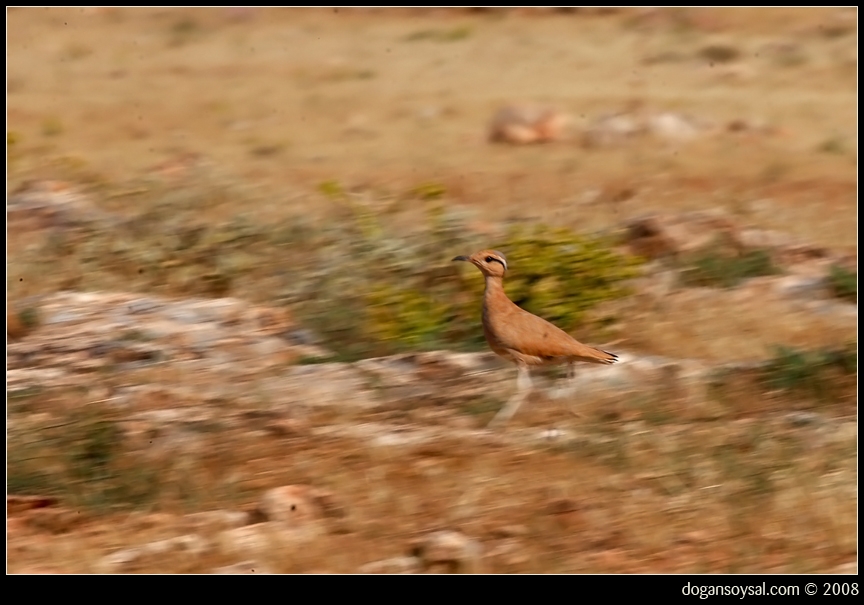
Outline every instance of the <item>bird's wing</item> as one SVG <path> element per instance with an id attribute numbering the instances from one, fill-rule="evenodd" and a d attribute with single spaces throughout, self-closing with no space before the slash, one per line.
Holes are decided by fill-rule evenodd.
<path id="1" fill-rule="evenodd" d="M 593 347 L 580 343 L 564 331 L 545 320 L 524 310 L 513 303 L 512 307 L 501 309 L 493 328 L 497 340 L 505 347 L 523 354 L 544 359 L 562 358 L 575 361 L 581 361 L 602 364 L 611 364 L 617 360 L 617 356 Z"/>

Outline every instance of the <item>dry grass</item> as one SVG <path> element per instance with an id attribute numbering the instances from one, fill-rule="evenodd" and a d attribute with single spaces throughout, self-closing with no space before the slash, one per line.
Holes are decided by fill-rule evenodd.
<path id="1" fill-rule="evenodd" d="M 763 359 L 769 356 L 772 347 L 781 344 L 809 349 L 833 345 L 855 339 L 857 320 L 853 317 L 839 317 L 816 313 L 801 308 L 801 304 L 787 300 L 779 300 L 769 295 L 762 297 L 758 293 L 707 289 L 673 292 L 659 298 L 647 297 L 625 302 L 618 313 L 625 318 L 616 328 L 616 335 L 626 340 L 622 345 L 648 353 L 674 358 L 696 358 L 719 363 Z"/>
<path id="2" fill-rule="evenodd" d="M 125 217 L 160 212 L 159 230 L 139 240 L 146 253 L 197 224 L 222 234 L 239 214 L 266 238 L 280 227 L 314 236 L 346 223 L 346 195 L 405 228 L 425 220 L 432 205 L 467 211 L 477 249 L 512 222 L 555 224 L 586 233 L 614 230 L 623 220 L 646 213 L 721 207 L 756 227 L 778 229 L 823 246 L 857 247 L 857 138 L 847 134 L 857 115 L 855 23 L 844 9 L 624 10 L 611 15 L 530 15 L 498 13 L 261 9 L 243 21 L 220 9 L 8 9 L 7 192 L 28 177 L 66 178 L 91 189 L 100 208 Z M 10 570 L 96 571 L 101 557 L 113 550 L 181 534 L 185 512 L 250 506 L 270 487 L 304 482 L 332 489 L 348 512 L 347 524 L 299 552 L 272 550 L 258 562 L 277 572 L 352 572 L 368 561 L 405 554 L 417 533 L 444 527 L 459 529 L 484 543 L 486 572 L 826 572 L 857 557 L 857 476 L 856 373 L 836 380 L 838 392 L 824 400 L 743 380 L 706 393 L 680 393 L 662 383 L 634 393 L 590 394 L 577 402 L 582 419 L 563 418 L 560 406 L 537 395 L 502 438 L 468 439 L 458 435 L 495 411 L 498 396 L 457 409 L 318 410 L 305 414 L 301 432 L 279 436 L 248 419 L 276 404 L 255 385 L 268 376 L 236 370 L 231 386 L 249 392 L 205 403 L 215 421 L 156 436 L 157 448 L 122 415 L 103 407 L 98 389 L 27 393 L 9 400 L 9 489 L 56 493 L 76 516 L 70 531 L 16 533 L 6 546 Z M 660 297 L 637 296 L 615 304 L 620 321 L 594 333 L 636 353 L 721 362 L 770 358 L 775 344 L 818 349 L 853 342 L 858 323 L 806 312 L 788 302 L 724 290 L 680 291 Z M 649 109 L 682 111 L 722 124 L 737 119 L 763 119 L 777 128 L 774 135 L 718 135 L 680 147 L 647 141 L 592 151 L 570 143 L 520 148 L 490 146 L 484 139 L 485 121 L 517 91 L 575 114 L 578 127 L 639 100 Z M 79 251 L 100 241 L 98 262 L 67 254 L 58 234 L 9 232 L 7 302 L 64 288 L 118 288 L 175 295 L 200 294 L 201 282 L 115 265 L 111 272 L 90 270 L 114 262 L 110 246 L 125 244 L 121 232 L 83 238 Z M 248 270 L 233 273 L 232 296 L 272 304 L 287 272 L 306 272 L 303 253 L 321 243 L 313 236 L 296 248 L 254 247 L 230 254 Z M 433 446 L 379 446 L 345 432 L 319 430 L 374 422 L 407 423 L 440 432 Z M 93 386 L 213 384 L 213 377 L 163 367 L 101 374 Z M 143 572 L 203 572 L 237 560 L 215 552 L 196 557 L 172 555 L 137 569 Z M 104 422 L 124 435 L 104 445 L 104 463 L 69 456 L 98 437 Z M 201 402 L 153 395 L 140 409 L 196 408 Z M 526 437 L 552 424 L 571 432 L 561 441 L 541 442 Z M 789 411 L 815 413 L 810 424 L 789 422 Z M 182 168 L 197 153 L 204 168 Z"/>
<path id="3" fill-rule="evenodd" d="M 681 21 L 660 19 L 643 28 L 629 25 L 625 15 L 608 18 L 565 16 L 530 19 L 484 15 L 428 15 L 414 20 L 392 14 L 263 9 L 250 21 L 230 22 L 222 10 L 118 10 L 105 15 L 75 9 L 40 12 L 23 9 L 10 11 L 10 64 L 9 126 L 22 150 L 46 149 L 76 159 L 109 180 L 125 180 L 182 152 L 202 153 L 212 162 L 273 192 L 278 210 L 318 212 L 295 193 L 314 189 L 322 181 L 336 179 L 348 187 L 369 187 L 396 193 L 429 181 L 444 183 L 452 200 L 479 208 L 491 222 L 511 216 L 590 228 L 659 206 L 667 210 L 768 199 L 788 212 L 765 212 L 787 227 L 821 243 L 854 244 L 856 225 L 838 218 L 854 212 L 856 196 L 854 136 L 846 153 L 824 153 L 818 147 L 854 123 L 857 105 L 854 73 L 843 72 L 842 53 L 854 52 L 854 36 L 820 37 L 818 26 L 842 21 L 842 10 L 768 11 L 751 21 L 746 9 L 732 17 L 720 10 L 699 11 Z M 490 148 L 483 137 L 484 124 L 498 105 L 512 100 L 513 89 L 576 114 L 579 127 L 603 112 L 625 108 L 635 97 L 653 109 L 681 110 L 722 123 L 735 119 L 764 119 L 782 130 L 778 137 L 724 137 L 682 149 L 651 144 L 588 153 L 566 144 L 524 149 Z M 664 44 L 689 57 L 712 35 L 722 35 L 745 55 L 741 62 L 755 73 L 742 81 L 726 80 L 692 58 L 667 64 L 645 65 L 642 59 Z M 776 69 L 759 49 L 774 43 L 801 44 L 801 31 L 807 31 L 806 48 L 815 60 L 792 69 Z M 641 194 L 618 210 L 572 207 L 587 192 L 622 186 L 622 181 Z M 447 43 L 403 41 L 407 34 L 439 23 L 446 28 L 469 26 L 472 35 Z M 197 34 L 180 48 L 168 43 L 177 23 L 195 23 Z M 69 58 L 63 49 L 89 44 L 97 38 L 103 51 Z M 39 131 L 52 115 L 68 128 L 47 140 Z M 370 78 L 327 77 L 348 70 L 376 74 Z M 34 47 L 26 41 L 49 36 L 53 43 Z M 817 223 L 808 209 L 817 203 L 823 211 Z M 263 146 L 282 151 L 266 155 L 253 152 Z M 304 53 L 284 53 L 286 44 Z M 165 102 L 164 89 L 178 102 Z"/>

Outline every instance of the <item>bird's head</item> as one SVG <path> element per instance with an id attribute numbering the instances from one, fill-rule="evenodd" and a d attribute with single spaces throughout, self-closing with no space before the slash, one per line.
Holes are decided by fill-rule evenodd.
<path id="1" fill-rule="evenodd" d="M 454 261 L 466 261 L 475 265 L 486 276 L 499 277 L 503 277 L 507 269 L 507 263 L 504 254 L 498 251 L 492 250 L 481 250 L 469 256 L 458 256 L 452 259 Z"/>

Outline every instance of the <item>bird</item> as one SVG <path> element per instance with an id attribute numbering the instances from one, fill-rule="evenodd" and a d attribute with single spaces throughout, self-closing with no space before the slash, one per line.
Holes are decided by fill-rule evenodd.
<path id="1" fill-rule="evenodd" d="M 485 339 L 493 352 L 516 365 L 518 371 L 517 380 L 517 392 L 506 402 L 489 423 L 488 427 L 498 426 L 509 420 L 516 412 L 532 388 L 530 372 L 530 366 L 567 363 L 572 382 L 575 361 L 599 364 L 612 364 L 618 361 L 618 355 L 581 343 L 553 324 L 521 308 L 507 297 L 503 285 L 503 279 L 508 269 L 505 255 L 498 250 L 481 250 L 469 256 L 456 256 L 451 262 L 462 261 L 469 262 L 478 268 L 486 279 L 482 310 L 482 323 Z"/>

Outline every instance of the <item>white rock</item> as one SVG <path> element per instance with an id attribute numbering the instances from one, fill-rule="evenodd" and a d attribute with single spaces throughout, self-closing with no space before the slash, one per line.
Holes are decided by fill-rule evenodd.
<path id="1" fill-rule="evenodd" d="M 362 574 L 408 574 L 419 573 L 422 567 L 422 562 L 419 558 L 411 556 L 398 557 L 371 562 L 360 567 L 356 572 Z"/>
<path id="2" fill-rule="evenodd" d="M 440 571 L 440 566 L 444 566 L 447 570 L 465 573 L 476 573 L 480 572 L 482 549 L 479 543 L 460 532 L 448 530 L 442 530 L 430 534 L 420 543 L 416 549 L 425 567 Z"/>

